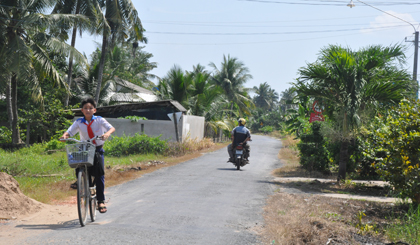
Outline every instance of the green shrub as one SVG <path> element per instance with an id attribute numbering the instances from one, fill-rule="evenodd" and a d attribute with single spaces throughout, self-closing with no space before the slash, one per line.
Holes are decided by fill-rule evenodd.
<path id="1" fill-rule="evenodd" d="M 137 122 L 141 120 L 149 120 L 145 117 L 135 116 L 127 116 L 123 117 L 118 117 L 118 119 L 128 119 L 133 122 Z"/>
<path id="2" fill-rule="evenodd" d="M 389 183 L 402 198 L 410 198 L 415 202 L 420 203 L 420 111 L 420 103 L 412 101 L 403 100 L 397 108 L 392 108 L 387 117 L 377 118 L 376 124 L 372 126 L 372 133 L 368 140 L 368 145 L 364 153 L 367 157 L 371 159 L 371 165 L 374 166 L 383 179 Z"/>
<path id="3" fill-rule="evenodd" d="M 392 242 L 405 242 L 408 244 L 420 244 L 420 206 L 418 205 L 411 204 L 408 210 L 402 218 L 394 219 L 398 221 L 386 227 L 386 233 Z"/>
<path id="4" fill-rule="evenodd" d="M 34 144 L 33 146 L 20 149 L 12 152 L 8 151 L 4 151 L 4 154 L 0 154 L 0 172 L 5 172 L 13 176 L 47 175 L 48 174 L 57 173 L 68 170 L 67 160 L 63 153 L 51 155 L 44 154 L 45 150 L 45 145 L 41 144 Z"/>
<path id="5" fill-rule="evenodd" d="M 320 122 L 313 122 L 311 125 L 311 129 L 310 133 L 301 135 L 301 140 L 298 144 L 298 148 L 300 152 L 300 164 L 306 169 L 311 171 L 313 170 L 324 171 L 328 170 L 328 152 L 326 147 L 326 143 L 323 136 L 320 132 L 321 124 Z"/>
<path id="6" fill-rule="evenodd" d="M 104 144 L 105 155 L 114 156 L 118 156 L 138 154 L 162 154 L 166 152 L 168 148 L 168 145 L 166 141 L 160 139 L 160 136 L 156 137 L 150 137 L 146 135 L 137 133 L 131 137 L 127 136 L 119 137 L 114 137 L 110 140 Z"/>
<path id="7" fill-rule="evenodd" d="M 262 128 L 259 130 L 265 134 L 268 134 L 272 132 L 273 132 L 273 127 L 271 126 L 266 126 Z"/>
<path id="8" fill-rule="evenodd" d="M 53 139 L 51 140 L 45 144 L 46 151 L 47 150 L 52 150 L 63 149 L 65 147 L 66 143 L 62 142 L 61 141 L 56 139 Z"/>
<path id="9" fill-rule="evenodd" d="M 1 128 L 0 126 L 0 144 L 11 144 L 12 142 L 12 131 L 10 130 L 6 127 L 2 126 Z"/>

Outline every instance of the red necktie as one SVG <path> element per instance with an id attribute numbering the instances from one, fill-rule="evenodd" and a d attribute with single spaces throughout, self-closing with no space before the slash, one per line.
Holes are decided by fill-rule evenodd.
<path id="1" fill-rule="evenodd" d="M 93 138 L 94 136 L 94 134 L 91 128 L 91 124 L 92 124 L 94 120 L 93 118 L 89 124 L 86 123 L 86 122 L 83 124 L 87 125 L 87 129 L 89 137 L 89 138 Z M 96 145 L 96 144 L 95 140 L 91 141 Z"/>

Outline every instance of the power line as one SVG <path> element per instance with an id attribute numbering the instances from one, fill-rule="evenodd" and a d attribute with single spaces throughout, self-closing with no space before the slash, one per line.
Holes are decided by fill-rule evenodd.
<path id="1" fill-rule="evenodd" d="M 157 32 L 149 31 L 145 33 L 157 34 L 178 35 L 206 35 L 204 36 L 213 35 L 226 35 L 230 36 L 243 35 L 274 35 L 295 34 L 300 34 L 317 33 L 338 32 L 353 31 L 360 30 L 360 28 L 353 28 L 349 29 L 340 29 L 330 30 L 308 31 L 302 31 L 280 32 L 272 32 L 250 33 L 209 33 L 181 32 Z M 398 25 L 394 26 L 390 26 L 365 28 L 364 30 L 386 29 L 389 28 L 403 27 L 406 25 Z"/>
<path id="2" fill-rule="evenodd" d="M 262 0 L 237 0 L 240 1 L 252 2 L 265 3 L 281 4 L 298 5 L 305 5 L 324 6 L 343 6 L 343 3 L 338 1 L 328 1 L 330 3 L 321 3 L 326 1 L 314 2 L 316 1 L 298 2 L 282 2 L 278 1 Z M 420 3 L 418 2 L 387 2 L 389 3 L 384 2 L 382 3 L 375 3 L 375 5 L 382 6 L 386 6 L 405 5 L 419 5 Z"/>
<path id="3" fill-rule="evenodd" d="M 232 45 L 238 45 L 259 44 L 280 43 L 287 42 L 304 41 L 322 39 L 334 37 L 340 37 L 354 35 L 353 33 L 347 33 L 349 34 L 335 35 L 330 36 L 316 37 L 308 38 L 308 37 L 297 39 L 280 40 L 270 41 L 266 41 L 246 42 L 241 42 L 221 43 L 157 43 L 149 42 L 148 45 L 152 45 L 156 44 L 161 45 L 173 45 L 186 46 L 190 45 L 207 46 L 211 46 Z M 370 32 L 375 32 L 386 31 L 383 29 L 379 29 L 381 30 L 373 30 Z"/>
<path id="4" fill-rule="evenodd" d="M 150 20 L 145 20 L 141 22 L 146 23 L 152 23 L 173 24 L 204 24 L 202 25 L 211 24 L 248 24 L 269 23 L 279 23 L 300 22 L 312 22 L 317 21 L 334 20 L 338 20 L 357 19 L 364 18 L 377 17 L 377 15 L 367 15 L 363 16 L 359 16 L 342 18 L 323 18 L 311 19 L 307 19 L 295 20 L 297 19 L 282 21 L 251 21 L 229 22 L 224 22 L 226 21 L 220 22 L 215 21 L 209 22 L 204 22 L 196 21 L 192 22 L 186 21 L 176 21 L 170 20 L 171 21 Z M 420 13 L 420 11 L 414 11 L 412 12 L 406 12 L 406 14 Z"/>
<path id="5" fill-rule="evenodd" d="M 311 25 L 306 24 L 304 25 L 269 25 L 265 26 L 257 25 L 232 25 L 226 24 L 228 25 L 207 24 L 197 24 L 192 22 L 190 23 L 180 23 L 160 22 L 162 23 L 156 22 L 148 22 L 150 23 L 166 25 L 174 25 L 189 26 L 210 27 L 229 27 L 250 28 L 273 28 L 277 27 L 286 28 L 291 27 L 295 28 L 298 27 L 314 27 L 312 26 L 321 27 L 344 26 L 364 26 L 367 24 L 356 24 L 352 23 L 345 25 L 347 24 L 341 24 L 321 25 L 317 24 Z M 395 22 L 387 22 L 387 24 L 399 24 L 402 22 L 397 21 Z"/>

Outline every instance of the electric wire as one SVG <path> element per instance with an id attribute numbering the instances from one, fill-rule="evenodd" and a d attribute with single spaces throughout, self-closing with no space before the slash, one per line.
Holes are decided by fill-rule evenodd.
<path id="1" fill-rule="evenodd" d="M 343 6 L 343 2 L 333 1 L 327 1 L 330 3 L 311 3 L 315 1 L 307 2 L 282 2 L 278 1 L 262 0 L 237 0 L 239 1 L 250 2 L 265 3 L 280 4 L 299 5 L 303 5 L 322 6 Z M 418 2 L 393 2 L 387 3 L 383 2 L 385 3 L 375 3 L 375 5 L 383 6 L 387 6 L 406 5 L 419 5 L 420 3 Z"/>
<path id="2" fill-rule="evenodd" d="M 352 28 L 350 29 L 344 29 L 326 30 L 304 31 L 299 31 L 277 32 L 271 32 L 249 33 L 216 33 L 218 32 L 211 33 L 207 32 L 207 33 L 203 32 L 199 33 L 195 32 L 159 32 L 149 31 L 146 33 L 156 34 L 177 35 L 201 35 L 206 36 L 211 35 L 209 36 L 218 35 L 216 36 L 223 35 L 229 36 L 258 35 L 274 35 L 295 34 L 300 34 L 317 33 L 338 32 L 354 31 L 358 31 L 361 29 L 359 28 Z M 393 25 L 395 26 L 374 27 L 368 28 L 364 28 L 363 30 L 385 29 L 390 28 L 404 27 L 407 25 Z"/>

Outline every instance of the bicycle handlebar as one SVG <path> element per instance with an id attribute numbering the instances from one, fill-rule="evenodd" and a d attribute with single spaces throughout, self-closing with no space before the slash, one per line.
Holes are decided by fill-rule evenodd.
<path id="1" fill-rule="evenodd" d="M 66 139 L 60 138 L 60 141 L 74 141 L 79 143 L 83 143 L 90 142 L 94 140 L 98 139 L 102 140 L 103 135 L 99 135 L 101 136 L 95 136 L 92 138 L 86 141 L 74 139 L 75 138 L 68 138 Z"/>

